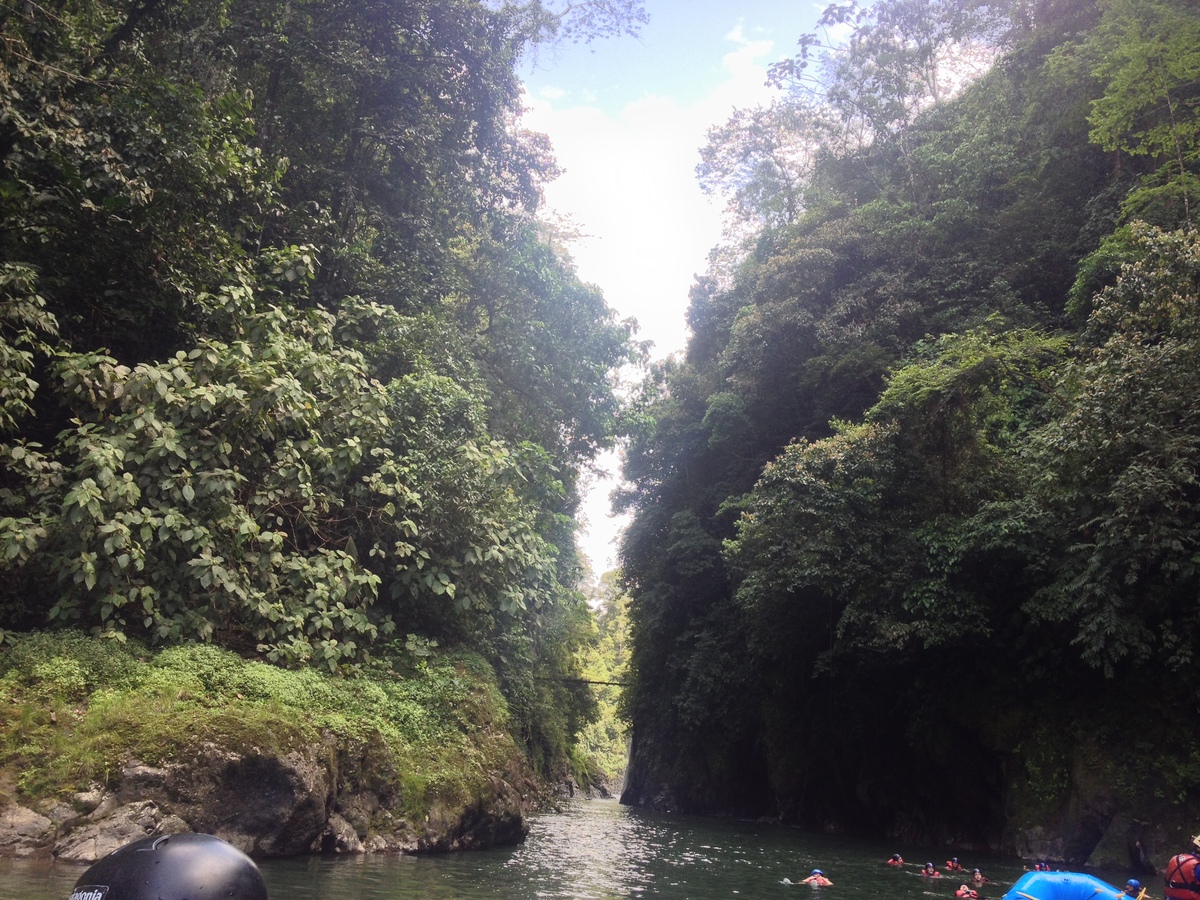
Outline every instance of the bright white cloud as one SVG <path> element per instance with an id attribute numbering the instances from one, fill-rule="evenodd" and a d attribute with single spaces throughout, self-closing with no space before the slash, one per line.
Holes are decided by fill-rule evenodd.
<path id="1" fill-rule="evenodd" d="M 732 95 L 732 102 L 740 107 L 763 101 L 769 94 L 764 86 L 766 71 L 762 61 L 775 49 L 773 41 L 765 39 L 750 39 L 744 35 L 740 22 L 725 38 L 736 46 L 723 57 L 723 67 L 732 77 L 722 85 L 718 95 L 718 103 L 726 100 L 721 94 Z M 749 103 L 737 98 L 754 97 Z"/>
<path id="2" fill-rule="evenodd" d="M 769 102 L 771 93 L 764 85 L 772 42 L 746 39 L 739 26 L 726 37 L 734 46 L 722 59 L 723 80 L 701 101 L 686 106 L 667 96 L 647 95 L 610 116 L 589 101 L 572 105 L 568 91 L 544 89 L 527 101 L 526 126 L 549 135 L 564 174 L 546 188 L 547 204 L 551 213 L 570 218 L 584 236 L 571 248 L 582 279 L 600 285 L 609 304 L 621 316 L 638 318 L 640 338 L 653 340 L 658 358 L 683 348 L 686 341 L 685 315 L 689 288 L 695 276 L 704 271 L 708 252 L 722 236 L 721 203 L 703 196 L 693 175 L 708 128 L 724 122 L 735 108 Z M 610 479 L 594 483 L 585 500 L 582 546 L 599 574 L 614 565 L 614 536 L 623 524 L 608 517 L 608 496 L 614 482 Z"/>
<path id="3" fill-rule="evenodd" d="M 625 106 L 615 117 L 592 105 L 570 105 L 566 91 L 543 89 L 536 98 L 527 98 L 526 126 L 550 135 L 563 175 L 547 187 L 547 205 L 552 212 L 572 218 L 584 235 L 572 249 L 582 277 L 601 286 L 609 303 L 621 316 L 635 316 L 641 325 L 641 337 L 653 340 L 659 356 L 681 349 L 685 341 L 684 313 L 691 280 L 705 268 L 707 253 L 721 236 L 721 205 L 702 195 L 693 174 L 708 127 L 724 122 L 734 108 L 769 101 L 763 61 L 773 48 L 770 41 L 747 41 L 737 29 L 728 36 L 737 46 L 722 59 L 727 78 L 700 102 L 684 107 L 670 97 L 648 95 Z"/>

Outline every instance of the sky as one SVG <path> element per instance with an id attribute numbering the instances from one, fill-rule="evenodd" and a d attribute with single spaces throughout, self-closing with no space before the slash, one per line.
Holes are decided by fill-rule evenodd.
<path id="1" fill-rule="evenodd" d="M 525 127 L 548 134 L 563 174 L 545 189 L 548 211 L 569 221 L 582 235 L 571 248 L 582 280 L 598 285 L 620 317 L 635 317 L 639 324 L 638 339 L 654 341 L 653 356 L 658 359 L 684 348 L 687 338 L 685 315 L 690 284 L 706 269 L 708 251 L 720 242 L 722 201 L 702 194 L 694 173 L 708 128 L 723 124 L 735 108 L 770 103 L 771 91 L 765 84 L 768 64 L 795 54 L 797 38 L 812 29 L 825 3 L 795 0 L 645 0 L 649 21 L 638 37 L 617 37 L 544 51 L 523 67 L 526 97 Z M 615 566 L 615 543 L 623 521 L 610 517 L 609 497 L 620 462 L 613 455 L 601 461 L 614 477 L 591 484 L 585 498 L 580 545 L 598 575 Z"/>

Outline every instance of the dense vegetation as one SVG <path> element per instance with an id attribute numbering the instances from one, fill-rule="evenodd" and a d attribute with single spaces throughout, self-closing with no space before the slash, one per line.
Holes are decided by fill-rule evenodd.
<path id="1" fill-rule="evenodd" d="M 635 30 L 644 16 L 630 0 L 570 4 L 421 0 L 323 2 L 68 0 L 4 5 L 0 18 L 0 629 L 74 628 L 160 647 L 205 641 L 286 666 L 355 672 L 391 640 L 480 655 L 495 667 L 513 728 L 543 771 L 565 762 L 570 743 L 595 708 L 572 655 L 589 630 L 572 533 L 581 476 L 615 432 L 614 370 L 634 358 L 631 323 L 619 321 L 535 217 L 542 183 L 556 172 L 544 138 L 521 129 L 517 60 L 538 43 Z"/>
<path id="2" fill-rule="evenodd" d="M 624 573 L 632 599 L 630 800 L 694 810 L 774 814 L 806 824 L 994 844 L 1012 824 L 1042 822 L 1065 802 L 1093 746 L 1117 766 L 1095 782 L 1122 801 L 1140 795 L 1183 806 L 1200 791 L 1200 749 L 1191 723 L 1200 639 L 1200 235 L 1200 16 L 1190 0 L 1051 0 L 1034 4 L 883 0 L 868 7 L 833 5 L 821 24 L 845 37 L 832 49 L 821 32 L 801 39 L 799 54 L 772 69 L 786 95 L 769 108 L 741 111 L 711 134 L 698 171 L 704 187 L 729 199 L 730 232 L 691 295 L 687 354 L 662 365 L 643 387 L 627 462 L 625 505 L 635 515 L 623 545 Z"/>
<path id="3" fill-rule="evenodd" d="M 599 782 L 610 792 L 618 790 L 623 780 L 628 754 L 628 727 L 621 710 L 620 701 L 627 672 L 629 651 L 628 597 L 620 591 L 618 573 L 612 570 L 598 579 L 590 593 L 589 602 L 593 608 L 595 631 L 593 638 L 582 650 L 582 677 L 593 685 L 593 694 L 597 703 L 597 718 L 585 727 L 579 735 L 578 746 L 580 760 L 590 781 Z"/>
<path id="4" fill-rule="evenodd" d="M 468 805 L 492 774 L 510 764 L 515 746 L 491 669 L 483 659 L 468 653 L 432 654 L 420 643 L 397 641 L 384 646 L 360 671 L 338 677 L 311 666 L 293 670 L 246 659 L 213 645 L 190 643 L 151 653 L 134 642 L 118 645 L 70 630 L 14 636 L 0 662 L 0 767 L 17 774 L 15 786 L 25 797 L 59 796 L 109 782 L 132 758 L 153 766 L 186 760 L 205 746 L 279 757 L 326 743 L 349 756 L 350 747 L 369 748 L 370 767 L 398 778 L 393 790 L 404 799 L 400 812 L 418 827 L 435 803 Z"/>

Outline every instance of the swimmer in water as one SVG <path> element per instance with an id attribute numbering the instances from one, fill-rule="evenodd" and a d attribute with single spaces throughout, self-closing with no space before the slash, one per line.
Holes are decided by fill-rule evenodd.
<path id="1" fill-rule="evenodd" d="M 804 884 L 810 884 L 816 886 L 832 886 L 833 882 L 826 877 L 821 869 L 814 869 L 809 877 L 805 878 L 799 883 Z"/>

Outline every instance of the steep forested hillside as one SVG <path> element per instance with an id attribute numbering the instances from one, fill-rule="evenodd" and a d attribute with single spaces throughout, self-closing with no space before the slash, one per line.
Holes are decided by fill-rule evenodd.
<path id="1" fill-rule="evenodd" d="M 562 677 L 574 673 L 573 649 L 587 632 L 572 531 L 580 475 L 616 430 L 612 372 L 634 354 L 630 330 L 577 274 L 535 217 L 542 182 L 556 172 L 544 137 L 522 131 L 516 61 L 534 43 L 635 29 L 644 16 L 633 2 L 487 4 L 471 0 L 349 0 L 345 2 L 67 0 L 4 5 L 0 19 L 0 628 L 72 627 L 158 645 L 207 640 L 284 664 L 336 668 L 364 660 L 379 642 L 481 653 L 495 665 L 517 730 L 539 762 L 562 756 L 595 701 Z"/>
<path id="2" fill-rule="evenodd" d="M 620 700 L 628 662 L 628 597 L 619 591 L 619 573 L 614 570 L 599 578 L 592 587 L 589 602 L 592 606 L 596 625 L 595 639 L 583 654 L 583 677 L 593 683 L 599 714 L 595 722 L 589 724 L 580 735 L 579 749 L 590 766 L 589 776 L 610 792 L 620 790 L 628 757 L 628 728 L 621 715 Z"/>
<path id="3" fill-rule="evenodd" d="M 703 185 L 730 200 L 730 236 L 692 292 L 688 351 L 644 382 L 626 469 L 633 522 L 622 550 L 631 597 L 633 753 L 626 801 L 691 810 L 775 815 L 808 825 L 998 846 L 1083 861 L 1131 810 L 1149 830 L 1181 817 L 1200 786 L 1195 697 L 1200 547 L 1200 241 L 1194 228 L 1200 184 L 1200 10 L 1188 0 L 1055 0 L 1034 4 L 881 0 L 867 8 L 837 4 L 773 75 L 791 90 L 771 108 L 742 111 L 711 134 L 698 171 Z"/>

